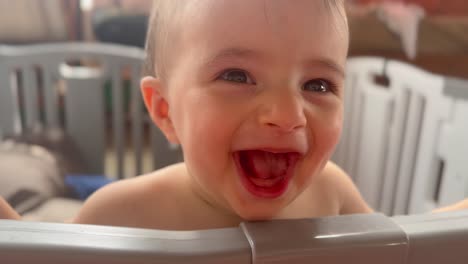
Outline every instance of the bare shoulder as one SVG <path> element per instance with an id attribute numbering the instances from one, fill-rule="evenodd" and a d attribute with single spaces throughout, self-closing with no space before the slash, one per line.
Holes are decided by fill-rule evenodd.
<path id="1" fill-rule="evenodd" d="M 145 175 L 129 179 L 122 180 L 108 185 L 98 190 L 90 197 L 87 200 L 77 215 L 73 220 L 72 223 L 103 225 L 134 227 L 149 227 L 156 224 L 155 211 L 166 211 L 171 203 L 170 201 L 177 192 L 170 190 L 176 188 L 173 179 L 177 177 L 168 177 L 177 174 L 180 169 L 177 164 L 158 171 Z"/>
<path id="2" fill-rule="evenodd" d="M 340 214 L 370 213 L 374 211 L 366 204 L 360 193 L 351 179 L 347 173 L 343 171 L 340 167 L 333 163 L 334 162 L 329 161 L 323 170 L 321 176 L 323 182 L 324 188 L 333 189 L 339 202 L 340 206 Z"/>

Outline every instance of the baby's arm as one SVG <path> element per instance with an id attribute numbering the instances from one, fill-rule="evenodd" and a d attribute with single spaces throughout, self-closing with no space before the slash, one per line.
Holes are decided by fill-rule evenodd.
<path id="1" fill-rule="evenodd" d="M 74 219 L 66 222 L 88 224 L 115 225 L 119 225 L 121 224 L 126 226 L 131 225 L 131 220 L 133 214 L 129 213 L 135 211 L 136 205 L 131 202 L 136 200 L 134 198 L 135 189 L 133 184 L 122 181 L 107 186 L 99 190 L 89 198 Z M 0 197 L 0 219 L 4 219 L 21 220 L 21 216 L 12 208 L 4 198 Z"/>
<path id="2" fill-rule="evenodd" d="M 3 199 L 5 198 L 0 197 L 0 219 L 5 219 L 20 220 L 21 218 L 21 216 Z"/>
<path id="3" fill-rule="evenodd" d="M 330 162 L 329 163 L 326 169 L 329 174 L 325 176 L 336 179 L 334 183 L 339 193 L 341 207 L 340 214 L 367 213 L 372 213 L 373 211 L 367 204 L 362 197 L 360 193 L 348 175 L 336 165 Z M 452 205 L 436 209 L 432 212 L 436 213 L 443 212 L 461 210 L 468 210 L 468 198 Z"/>
<path id="4" fill-rule="evenodd" d="M 468 198 L 459 202 L 449 206 L 436 209 L 433 212 L 435 213 L 451 211 L 462 210 L 468 210 Z"/>

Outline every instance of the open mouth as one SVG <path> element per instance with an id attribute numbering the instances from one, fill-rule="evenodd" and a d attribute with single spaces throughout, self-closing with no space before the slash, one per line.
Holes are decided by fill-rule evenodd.
<path id="1" fill-rule="evenodd" d="M 240 174 L 242 183 L 247 190 L 254 195 L 263 198 L 277 198 L 287 191 L 289 182 L 294 174 L 294 170 L 301 155 L 295 152 L 285 152 L 277 153 L 260 150 L 246 150 L 242 151 L 238 151 L 234 153 L 234 158 L 238 172 Z"/>

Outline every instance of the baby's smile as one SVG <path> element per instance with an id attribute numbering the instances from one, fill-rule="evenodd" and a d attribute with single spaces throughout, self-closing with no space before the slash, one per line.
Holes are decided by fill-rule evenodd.
<path id="1" fill-rule="evenodd" d="M 303 155 L 298 152 L 271 150 L 256 150 L 244 150 L 235 152 L 233 156 L 237 167 L 237 171 L 246 190 L 255 196 L 262 198 L 268 198 L 273 199 L 279 197 L 286 192 L 290 181 L 294 174 L 297 163 Z"/>

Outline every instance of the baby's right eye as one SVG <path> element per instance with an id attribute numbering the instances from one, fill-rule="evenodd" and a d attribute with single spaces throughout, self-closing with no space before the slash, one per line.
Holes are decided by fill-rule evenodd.
<path id="1" fill-rule="evenodd" d="M 256 84 L 255 83 L 249 75 L 249 74 L 242 70 L 237 70 L 233 69 L 235 70 L 228 70 L 224 72 L 218 77 L 220 80 L 237 83 L 254 84 Z"/>

